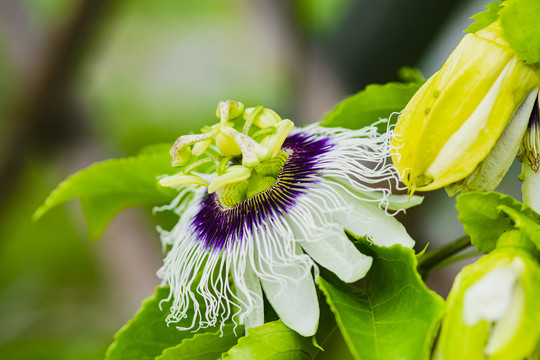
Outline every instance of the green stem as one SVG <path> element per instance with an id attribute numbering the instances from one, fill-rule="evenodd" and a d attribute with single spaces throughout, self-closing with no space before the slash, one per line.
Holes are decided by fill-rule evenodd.
<path id="1" fill-rule="evenodd" d="M 449 258 L 471 245 L 471 240 L 469 236 L 463 236 L 444 246 L 420 257 L 418 263 L 418 272 L 424 277 L 432 270 L 439 267 L 439 264 L 445 261 Z"/>
<path id="2" fill-rule="evenodd" d="M 456 262 L 476 256 L 483 254 L 477 249 L 475 248 L 464 252 L 445 259 L 440 262 L 432 267 L 429 271 L 433 271 L 443 267 L 447 266 Z"/>

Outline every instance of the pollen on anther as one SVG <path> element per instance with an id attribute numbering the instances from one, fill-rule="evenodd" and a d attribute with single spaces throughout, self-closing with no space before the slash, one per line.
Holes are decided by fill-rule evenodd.
<path id="1" fill-rule="evenodd" d="M 533 110 L 530 117 L 527 130 L 523 139 L 523 145 L 524 153 L 528 160 L 531 168 L 536 174 L 540 169 L 540 126 L 539 105 L 538 98 L 537 98 L 533 107 Z"/>

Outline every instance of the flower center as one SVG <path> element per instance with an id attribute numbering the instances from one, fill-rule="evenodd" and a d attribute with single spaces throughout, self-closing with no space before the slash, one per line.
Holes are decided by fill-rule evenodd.
<path id="1" fill-rule="evenodd" d="M 280 170 L 287 157 L 281 149 L 284 142 L 294 127 L 293 121 L 287 119 L 283 120 L 273 111 L 259 106 L 252 108 L 244 109 L 244 105 L 238 102 L 229 100 L 224 102 L 220 102 L 217 111 L 219 122 L 211 126 L 206 126 L 201 129 L 202 134 L 185 135 L 178 138 L 171 149 L 172 167 L 182 167 L 181 173 L 161 179 L 158 183 L 163 186 L 175 186 L 187 184 L 194 184 L 208 187 L 208 194 L 214 193 L 219 189 L 224 203 L 232 206 L 254 195 L 266 190 L 275 183 Z M 215 174 L 209 183 L 206 177 L 193 172 L 197 169 L 214 164 L 206 174 Z"/>
<path id="2" fill-rule="evenodd" d="M 229 208 L 234 206 L 250 198 L 271 188 L 278 180 L 280 173 L 290 154 L 289 150 L 281 150 L 277 156 L 263 162 L 252 170 L 250 177 L 241 181 L 228 184 L 218 189 L 216 192 L 221 203 L 224 207 Z"/>
<path id="3" fill-rule="evenodd" d="M 280 152 L 274 158 L 263 162 L 251 171 L 251 176 L 244 181 L 231 183 L 219 188 L 216 192 L 201 195 L 199 206 L 189 226 L 193 236 L 203 242 L 208 249 L 220 251 L 237 240 L 244 238 L 245 233 L 253 233 L 262 224 L 268 224 L 293 210 L 298 199 L 312 189 L 320 180 L 320 175 L 326 165 L 323 159 L 335 144 L 327 137 L 319 136 L 312 136 L 300 133 L 296 133 L 289 136 L 285 141 Z M 228 168 L 233 168 L 239 165 L 233 165 Z"/>

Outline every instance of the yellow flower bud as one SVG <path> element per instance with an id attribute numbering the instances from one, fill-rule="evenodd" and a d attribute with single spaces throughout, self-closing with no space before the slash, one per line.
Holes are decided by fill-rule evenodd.
<path id="1" fill-rule="evenodd" d="M 534 353 L 540 339 L 540 330 L 538 326 L 540 319 L 537 302 L 540 291 L 540 265 L 535 257 L 537 253 L 534 244 L 523 234 L 515 230 L 503 234 L 497 243 L 496 249 L 473 264 L 463 268 L 456 278 L 447 301 L 447 310 L 441 328 L 435 359 L 450 360 L 465 360 L 469 359 L 518 360 L 528 358 Z"/>
<path id="2" fill-rule="evenodd" d="M 539 73 L 521 61 L 501 36 L 500 23 L 497 21 L 484 29 L 473 34 L 466 35 L 441 69 L 428 80 L 413 97 L 402 113 L 396 126 L 393 145 L 397 150 L 393 157 L 393 161 L 403 180 L 412 190 L 433 190 L 459 181 L 470 175 L 488 155 L 523 101 L 540 82 Z"/>

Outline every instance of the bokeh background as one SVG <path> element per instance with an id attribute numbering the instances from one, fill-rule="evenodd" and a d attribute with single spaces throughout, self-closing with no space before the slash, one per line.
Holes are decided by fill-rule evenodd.
<path id="1" fill-rule="evenodd" d="M 137 310 L 142 300 L 152 294 L 159 281 L 155 275 L 162 261 L 161 247 L 149 209 L 131 209 L 120 214 L 97 242 L 90 239 L 77 200 L 53 210 L 35 224 L 30 216 L 54 187 L 68 175 L 95 162 L 110 158 L 133 155 L 144 146 L 158 142 L 172 142 L 180 135 L 213 121 L 217 101 L 236 98 L 248 106 L 265 105 L 301 125 L 317 121 L 345 96 L 354 94 L 370 83 L 383 83 L 396 80 L 399 67 L 416 66 L 428 77 L 438 69 L 462 37 L 470 16 L 482 10 L 488 0 L 222 0 L 0 0 L 0 359 L 101 359 L 114 334 Z M 433 249 L 462 235 L 452 200 L 440 191 L 427 194 L 425 204 L 402 218 L 420 249 L 428 242 Z M 444 297 L 460 264 L 438 271 L 429 277 L 429 285 Z M 318 359 L 351 359 L 338 332 Z M 518 181 L 506 181 L 502 191 L 520 198 Z M 519 173 L 519 166 L 514 166 L 508 180 Z"/>

